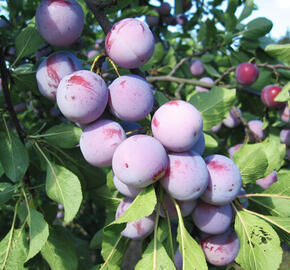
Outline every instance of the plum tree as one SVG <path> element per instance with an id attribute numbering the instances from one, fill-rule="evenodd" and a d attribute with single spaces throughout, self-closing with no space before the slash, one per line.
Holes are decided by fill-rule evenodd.
<path id="1" fill-rule="evenodd" d="M 237 127 L 240 123 L 240 120 L 239 119 L 235 113 L 233 109 L 231 110 L 230 111 L 229 116 L 222 121 L 222 122 L 226 127 L 231 128 Z M 242 114 L 241 110 L 239 108 L 235 107 L 236 110 L 241 114 Z"/>
<path id="2" fill-rule="evenodd" d="M 56 92 L 59 84 L 63 77 L 70 74 L 75 71 L 82 70 L 82 65 L 79 59 L 73 54 L 67 51 L 60 51 L 50 55 L 40 63 L 36 72 L 36 78 L 39 90 L 42 95 L 49 99 L 54 100 L 56 99 Z"/>
<path id="3" fill-rule="evenodd" d="M 256 136 L 257 136 L 258 140 L 263 140 L 266 135 L 266 131 L 264 130 L 263 129 L 263 122 L 259 120 L 252 120 L 248 122 L 248 128 L 247 128 L 245 129 L 249 134 L 249 138 L 253 141 L 255 141 L 255 137 L 250 133 L 248 131 L 249 128 Z"/>
<path id="4" fill-rule="evenodd" d="M 225 232 L 229 227 L 231 223 L 232 219 L 232 208 L 230 204 L 220 205 L 222 206 L 213 205 L 200 201 L 199 201 L 193 212 L 192 217 L 195 225 L 202 231 L 209 234 L 220 234 Z"/>
<path id="5" fill-rule="evenodd" d="M 190 66 L 190 70 L 191 74 L 198 77 L 202 75 L 205 72 L 204 67 L 202 61 L 198 59 L 195 59 L 191 61 Z"/>
<path id="6" fill-rule="evenodd" d="M 107 54 L 115 63 L 121 67 L 128 68 L 137 68 L 144 64 L 152 57 L 154 50 L 154 44 L 155 44 L 153 35 L 147 25 L 136 19 L 131 18 L 127 18 L 120 21 L 113 26 L 111 30 L 106 37 L 105 45 Z M 142 42 L 140 43 L 140 39 Z"/>
<path id="7" fill-rule="evenodd" d="M 126 139 L 126 135 L 123 129 L 120 124 L 114 121 L 110 120 L 99 120 L 91 124 L 86 127 L 83 132 L 80 139 L 80 148 L 83 155 L 87 162 L 94 166 L 101 167 L 106 167 L 112 165 L 112 159 L 116 148 Z"/>
<path id="8" fill-rule="evenodd" d="M 285 128 L 281 130 L 280 135 L 280 139 L 281 143 L 285 144 L 286 146 L 290 146 L 290 128 Z"/>
<path id="9" fill-rule="evenodd" d="M 273 171 L 272 173 L 263 178 L 256 180 L 256 184 L 257 184 L 264 189 L 266 189 L 270 187 L 271 185 L 277 181 L 277 175 L 276 171 Z"/>
<path id="10" fill-rule="evenodd" d="M 121 143 L 114 152 L 112 163 L 113 172 L 117 177 L 120 180 L 124 183 L 136 187 L 145 187 L 151 184 L 163 177 L 168 166 L 168 157 L 164 148 L 159 141 L 148 135 L 134 135 Z"/>
<path id="11" fill-rule="evenodd" d="M 201 135 L 202 131 L 203 123 L 202 118 L 200 113 L 194 106 L 187 102 L 180 100 L 176 100 L 165 103 L 157 110 L 153 116 L 151 125 L 153 136 L 163 144 L 165 148 L 171 151 L 178 152 L 183 152 L 189 150 L 198 140 Z"/>
<path id="12" fill-rule="evenodd" d="M 92 122 L 101 116 L 104 111 L 107 104 L 108 98 L 108 90 L 106 84 L 102 78 L 98 75 L 92 72 L 85 70 L 81 70 L 72 73 L 64 77 L 61 81 L 57 89 L 57 93 L 56 97 L 59 108 L 65 117 L 72 121 L 77 122 L 81 124 L 86 124 Z"/>
<path id="13" fill-rule="evenodd" d="M 45 40 L 50 44 L 57 46 L 64 46 L 72 44 L 81 34 L 83 29 L 84 23 L 84 14 L 82 9 L 78 2 L 74 0 L 42 0 L 42 1 L 36 11 L 35 19 L 37 28 L 40 33 Z"/>
<path id="14" fill-rule="evenodd" d="M 204 77 L 199 80 L 199 81 L 213 84 L 215 82 L 211 79 L 213 78 L 208 77 Z M 198 86 L 197 85 L 195 89 L 197 93 L 198 92 L 209 92 L 209 89 L 204 87 Z"/>
<path id="15" fill-rule="evenodd" d="M 239 239 L 234 231 L 231 229 L 224 233 L 219 235 L 210 236 L 202 240 L 201 245 L 207 261 L 214 265 L 219 266 L 227 265 L 234 261 L 234 260 L 238 254 L 240 247 L 240 243 Z"/>
<path id="16" fill-rule="evenodd" d="M 154 102 L 154 97 L 149 83 L 141 77 L 136 75 L 124 75 L 126 76 L 121 76 L 114 80 L 108 87 L 109 91 L 109 105 L 112 113 L 120 119 L 126 121 L 136 121 L 141 120 L 149 114 L 152 109 Z"/>
<path id="17" fill-rule="evenodd" d="M 177 153 L 173 153 L 169 154 L 169 166 L 165 176 L 161 179 L 161 183 L 165 190 L 174 198 L 181 201 L 192 200 L 197 198 L 201 196 L 205 190 L 209 181 L 209 177 L 205 162 L 199 154 L 192 152 Z"/>
<path id="18" fill-rule="evenodd" d="M 248 86 L 254 83 L 257 79 L 259 75 L 259 70 L 257 66 L 253 64 L 246 62 L 244 63 L 242 63 L 237 66 L 235 74 L 237 82 L 241 84 L 241 85 Z"/>
<path id="19" fill-rule="evenodd" d="M 282 87 L 274 85 L 268 85 L 264 87 L 261 93 L 261 100 L 264 104 L 266 106 L 270 108 L 277 108 L 281 106 L 283 104 L 280 102 L 278 102 L 274 100 L 277 95 L 281 92 L 282 88 Z"/>
<path id="20" fill-rule="evenodd" d="M 154 213 L 149 216 L 145 217 L 144 217 L 140 219 L 133 222 L 128 222 L 125 228 L 120 234 L 124 236 L 131 239 L 142 239 L 149 235 L 153 230 L 155 222 L 155 213 Z M 131 204 L 134 201 L 130 198 L 127 198 L 127 197 L 122 200 L 117 209 L 115 217 L 117 219 L 122 216 Z"/>
<path id="21" fill-rule="evenodd" d="M 198 140 L 189 151 L 192 151 L 197 153 L 202 156 L 205 150 L 205 139 L 204 134 L 203 132 Z"/>
<path id="22" fill-rule="evenodd" d="M 237 145 L 230 147 L 228 150 L 229 155 L 232 160 L 233 158 L 234 153 L 244 144 L 237 144 Z"/>
<path id="23" fill-rule="evenodd" d="M 113 182 L 117 190 L 122 194 L 127 197 L 134 198 L 141 192 L 142 188 L 138 188 L 131 186 L 130 186 L 126 184 L 121 181 L 114 175 L 113 180 Z"/>
<path id="24" fill-rule="evenodd" d="M 234 162 L 230 159 L 222 155 L 215 154 L 215 155 L 208 156 L 205 160 L 210 176 L 208 185 L 204 193 L 202 194 L 201 199 L 210 204 L 217 205 L 223 205 L 229 203 L 239 194 L 242 183 L 241 175 L 239 169 Z"/>

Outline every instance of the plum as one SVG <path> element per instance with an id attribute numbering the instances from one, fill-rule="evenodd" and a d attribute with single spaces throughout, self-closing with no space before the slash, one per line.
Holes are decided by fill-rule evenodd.
<path id="1" fill-rule="evenodd" d="M 280 116 L 282 121 L 286 123 L 289 123 L 290 121 L 290 112 L 288 104 L 286 104 L 280 111 Z"/>
<path id="2" fill-rule="evenodd" d="M 282 102 L 278 102 L 274 100 L 277 95 L 281 92 L 282 88 L 283 87 L 272 85 L 268 85 L 264 87 L 261 93 L 261 100 L 264 104 L 266 106 L 270 108 L 276 108 L 280 107 L 283 103 Z"/>
<path id="3" fill-rule="evenodd" d="M 220 132 L 220 130 L 222 127 L 222 123 L 221 123 L 219 124 L 218 124 L 212 127 L 210 131 L 214 133 L 217 133 L 219 130 Z"/>
<path id="4" fill-rule="evenodd" d="M 204 134 L 203 132 L 198 140 L 189 151 L 193 151 L 197 153 L 202 156 L 205 150 L 205 139 Z"/>
<path id="5" fill-rule="evenodd" d="M 126 135 L 123 129 L 120 124 L 114 121 L 110 120 L 99 120 L 87 126 L 84 130 L 81 136 L 80 141 L 80 148 L 83 155 L 86 161 L 92 165 L 98 167 L 106 167 L 112 165 L 112 159 L 116 148 L 126 139 Z"/>
<path id="6" fill-rule="evenodd" d="M 171 151 L 178 152 L 183 152 L 191 149 L 198 140 L 202 133 L 203 121 L 200 112 L 191 104 L 187 102 L 180 100 L 174 100 L 168 102 L 164 104 L 157 110 L 153 116 L 151 125 L 153 136 L 162 143 L 164 147 Z"/>
<path id="7" fill-rule="evenodd" d="M 192 1 L 190 0 L 182 0 L 182 8 L 184 12 L 188 10 L 192 7 Z"/>
<path id="8" fill-rule="evenodd" d="M 184 26 L 188 21 L 187 16 L 184 14 L 178 14 L 176 18 L 177 24 L 182 25 L 180 26 Z"/>
<path id="9" fill-rule="evenodd" d="M 248 122 L 248 126 L 251 131 L 255 134 L 258 140 L 263 140 L 266 135 L 266 131 L 264 130 L 263 129 L 263 122 L 259 120 L 252 120 Z M 255 137 L 249 132 L 248 128 L 245 129 L 248 134 L 249 134 L 249 138 L 253 141 L 255 141 Z"/>
<path id="10" fill-rule="evenodd" d="M 256 180 L 256 184 L 257 184 L 264 189 L 266 189 L 270 187 L 271 185 L 277 181 L 277 175 L 276 171 L 273 171 L 272 173 L 263 178 Z"/>
<path id="11" fill-rule="evenodd" d="M 86 124 L 94 121 L 101 116 L 105 109 L 107 104 L 108 98 L 108 90 L 106 85 L 103 79 L 98 75 L 90 71 L 85 70 L 81 70 L 72 73 L 64 77 L 61 81 L 57 89 L 57 93 L 56 97 L 59 108 L 65 117 L 74 122 L 78 122 L 80 124 Z"/>
<path id="12" fill-rule="evenodd" d="M 191 74 L 198 77 L 202 75 L 205 72 L 204 67 L 202 61 L 198 59 L 195 59 L 191 61 L 190 66 L 190 70 Z"/>
<path id="13" fill-rule="evenodd" d="M 232 160 L 233 158 L 234 153 L 244 144 L 237 144 L 237 145 L 230 147 L 228 150 L 229 155 Z"/>
<path id="14" fill-rule="evenodd" d="M 165 16 L 170 15 L 171 7 L 169 3 L 163 2 L 165 3 L 162 3 L 158 8 L 157 6 L 157 11 L 161 16 Z"/>
<path id="15" fill-rule="evenodd" d="M 117 117 L 122 120 L 127 121 L 137 121 L 141 120 L 147 116 L 151 111 L 153 107 L 154 102 L 154 98 L 152 90 L 150 84 L 145 80 L 141 77 L 137 75 L 125 75 L 119 77 L 112 82 L 108 87 L 109 91 L 109 105 L 112 113 Z"/>
<path id="16" fill-rule="evenodd" d="M 254 64 L 253 64 L 246 62 L 241 64 L 236 68 L 236 70 L 235 75 L 236 79 L 241 85 L 248 86 L 254 83 L 257 79 L 259 75 L 259 71 L 258 67 Z"/>
<path id="17" fill-rule="evenodd" d="M 229 116 L 222 121 L 222 122 L 226 127 L 231 128 L 237 127 L 240 123 L 240 121 L 238 117 L 236 115 L 233 109 L 231 110 L 230 111 Z M 242 116 L 242 113 L 240 109 L 236 107 L 235 108 L 237 111 L 238 109 L 238 111 Z"/>
<path id="18" fill-rule="evenodd" d="M 150 136 L 144 135 L 135 135 L 128 138 L 119 145 L 115 151 L 113 158 L 112 165 L 113 171 L 119 180 L 128 185 L 136 187 L 145 187 L 155 182 L 165 175 L 165 173 L 168 166 L 168 157 L 166 151 L 159 141 Z"/>
<path id="19" fill-rule="evenodd" d="M 238 194 L 242 185 L 242 181 L 240 172 L 237 166 L 232 160 L 225 156 L 216 154 L 209 156 L 205 159 L 210 176 L 208 185 L 205 191 L 201 197 L 202 200 L 210 204 L 217 205 L 223 205 L 228 203 L 232 201 Z"/>
<path id="20" fill-rule="evenodd" d="M 290 128 L 285 128 L 281 130 L 280 135 L 280 139 L 281 143 L 287 145 L 285 146 L 290 146 Z"/>
<path id="21" fill-rule="evenodd" d="M 54 100 L 56 99 L 56 92 L 60 82 L 65 76 L 70 74 L 75 71 L 81 70 L 82 66 L 80 60 L 73 54 L 69 52 L 65 51 L 61 51 L 52 54 L 42 61 L 39 66 L 36 72 L 36 78 L 39 90 L 42 95 L 49 99 Z"/>
<path id="22" fill-rule="evenodd" d="M 202 157 L 198 154 L 191 151 L 192 152 L 177 153 L 173 153 L 169 154 L 169 166 L 164 178 L 161 179 L 161 183 L 165 190 L 175 199 L 183 201 L 192 200 L 200 197 L 205 190 L 207 186 L 209 180 L 209 176 L 208 172 L 207 167 Z"/>
<path id="23" fill-rule="evenodd" d="M 133 222 L 128 222 L 125 228 L 121 233 L 121 235 L 128 238 L 137 240 L 138 239 L 143 239 L 146 237 L 153 231 L 155 222 L 155 212 L 150 215 L 142 218 Z M 122 200 L 117 209 L 115 217 L 117 219 L 122 216 L 131 204 L 133 201 L 133 199 L 127 197 Z"/>
<path id="24" fill-rule="evenodd" d="M 150 27 L 157 26 L 159 23 L 159 17 L 157 16 L 146 16 L 146 22 Z"/>
<path id="25" fill-rule="evenodd" d="M 141 192 L 142 188 L 138 188 L 131 186 L 130 186 L 126 184 L 121 181 L 114 175 L 113 180 L 113 182 L 117 190 L 122 194 L 128 197 L 133 198 L 134 198 Z"/>
<path id="26" fill-rule="evenodd" d="M 97 56 L 98 52 L 97 50 L 93 49 L 94 50 L 89 50 L 87 54 L 88 58 L 89 59 L 93 58 Z"/>
<path id="27" fill-rule="evenodd" d="M 126 68 L 137 68 L 144 64 L 152 57 L 154 50 L 155 43 L 153 34 L 152 33 L 147 25 L 136 19 L 131 18 L 127 18 L 120 21 L 113 26 L 111 30 L 106 37 L 105 45 L 106 51 L 108 55 L 115 63 L 121 67 Z"/>
<path id="28" fill-rule="evenodd" d="M 174 256 L 174 263 L 177 270 L 182 270 L 183 264 L 183 259 L 179 250 L 179 248 L 177 248 Z"/>
<path id="29" fill-rule="evenodd" d="M 45 40 L 50 44 L 56 46 L 66 46 L 72 44 L 81 34 L 83 29 L 84 23 L 84 14 L 82 9 L 78 2 L 74 0 L 42 0 L 36 11 L 35 19 L 37 28 L 40 33 Z"/>
<path id="30" fill-rule="evenodd" d="M 196 86 L 195 90 L 197 91 L 195 92 L 209 92 L 209 89 L 201 86 Z M 213 84 L 214 84 L 214 81 L 209 77 L 204 77 L 199 80 L 199 81 L 208 83 Z"/>

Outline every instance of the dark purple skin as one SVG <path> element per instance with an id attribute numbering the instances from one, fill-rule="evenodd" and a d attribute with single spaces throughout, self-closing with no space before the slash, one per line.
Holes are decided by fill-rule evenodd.
<path id="1" fill-rule="evenodd" d="M 180 26 L 184 26 L 188 21 L 187 16 L 184 14 L 178 14 L 176 18 L 177 24 L 182 25 Z"/>
<path id="2" fill-rule="evenodd" d="M 128 238 L 137 240 L 138 239 L 143 239 L 146 237 L 153 231 L 155 222 L 155 212 L 149 216 L 145 217 L 144 217 L 136 221 L 127 223 L 126 227 L 121 233 L 121 235 Z M 119 205 L 116 212 L 115 219 L 117 219 L 122 216 L 131 204 L 133 201 L 133 199 L 125 197 L 123 200 Z"/>
<path id="3" fill-rule="evenodd" d="M 204 67 L 202 61 L 198 59 L 195 59 L 191 61 L 190 66 L 190 70 L 191 74 L 198 77 L 202 75 L 205 72 Z"/>
<path id="4" fill-rule="evenodd" d="M 237 127 L 240 123 L 240 120 L 239 119 L 234 112 L 234 110 L 230 110 L 229 116 L 222 121 L 222 122 L 226 127 L 231 128 Z M 242 116 L 242 113 L 240 109 L 236 107 L 236 108 Z"/>
<path id="5" fill-rule="evenodd" d="M 282 121 L 286 123 L 289 123 L 290 121 L 290 112 L 288 104 L 284 104 L 286 105 L 280 110 L 280 116 Z"/>
<path id="6" fill-rule="evenodd" d="M 266 131 L 264 130 L 263 129 L 263 122 L 259 120 L 252 120 L 248 122 L 249 129 L 254 133 L 255 133 L 257 138 L 259 141 L 263 140 L 266 135 Z M 255 137 L 249 132 L 248 131 L 246 127 L 246 132 L 248 132 L 250 140 L 255 141 Z"/>
<path id="7" fill-rule="evenodd" d="M 201 201 L 199 201 L 193 212 L 192 218 L 196 226 L 202 231 L 209 234 L 220 234 L 225 232 L 229 227 L 231 223 L 232 217 L 232 208 L 230 204 L 226 204 L 221 206 L 212 205 Z"/>
<path id="8" fill-rule="evenodd" d="M 254 83 L 257 79 L 259 75 L 259 71 L 257 66 L 253 64 L 249 63 L 243 63 L 237 66 L 235 74 L 236 78 L 236 79 L 241 85 L 248 86 Z"/>
<path id="9" fill-rule="evenodd" d="M 169 3 L 165 3 L 165 2 L 160 5 L 162 6 L 157 7 L 157 11 L 161 16 L 165 16 L 170 15 L 171 7 Z"/>
<path id="10" fill-rule="evenodd" d="M 162 18 L 162 22 L 166 24 L 167 25 L 171 25 L 175 26 L 177 23 L 177 22 L 176 18 L 172 15 L 167 15 L 169 16 L 163 16 Z"/>
<path id="11" fill-rule="evenodd" d="M 202 156 L 205 150 L 205 140 L 204 133 L 202 133 L 200 137 L 196 143 L 194 145 L 189 151 L 193 151 L 197 153 Z"/>
<path id="12" fill-rule="evenodd" d="M 276 171 L 273 171 L 272 173 L 265 177 L 260 179 L 256 180 L 256 184 L 257 184 L 264 189 L 266 189 L 270 187 L 270 186 L 276 182 L 277 182 L 277 175 Z"/>
<path id="13" fill-rule="evenodd" d="M 155 16 L 146 16 L 146 22 L 150 27 L 157 26 L 159 23 L 159 17 Z"/>
<path id="14" fill-rule="evenodd" d="M 244 144 L 237 144 L 237 145 L 230 147 L 228 150 L 229 155 L 232 160 L 233 158 L 234 153 Z"/>
<path id="15" fill-rule="evenodd" d="M 237 256 L 240 248 L 240 243 L 239 239 L 234 231 L 231 229 L 222 234 L 207 237 L 201 241 L 201 246 L 205 255 L 207 261 L 212 264 L 218 266 L 222 266 L 227 265 L 233 262 Z"/>
<path id="16" fill-rule="evenodd" d="M 280 139 L 281 143 L 285 144 L 286 146 L 290 146 L 290 128 L 285 128 L 281 130 L 280 135 Z"/>
<path id="17" fill-rule="evenodd" d="M 18 113 L 24 112 L 27 108 L 26 104 L 24 103 L 20 103 L 13 106 L 15 112 Z"/>
<path id="18" fill-rule="evenodd" d="M 174 256 L 174 263 L 177 270 L 182 270 L 183 264 L 183 260 L 181 254 L 179 250 L 179 248 L 177 248 L 177 249 Z"/>

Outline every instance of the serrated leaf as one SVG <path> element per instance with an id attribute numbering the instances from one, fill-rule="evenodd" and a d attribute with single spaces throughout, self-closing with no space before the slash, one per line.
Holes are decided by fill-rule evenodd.
<path id="1" fill-rule="evenodd" d="M 266 171 L 268 166 L 268 162 L 267 157 L 265 153 L 261 144 L 244 144 L 241 148 L 236 151 L 234 156 L 233 159 L 237 166 L 239 167 L 242 178 L 244 184 L 251 183 L 255 183 L 256 180 L 260 178 L 264 177 Z"/>
<path id="2" fill-rule="evenodd" d="M 267 34 L 272 29 L 273 25 L 273 24 L 271 21 L 264 17 L 260 17 L 250 21 L 247 25 L 247 29 L 243 34 L 244 37 L 252 39 L 257 39 L 255 38 L 261 37 Z"/>
<path id="3" fill-rule="evenodd" d="M 13 134 L 8 131 L 8 133 L 0 132 L 0 161 L 7 176 L 11 181 L 16 182 L 21 181 L 29 165 L 29 159 L 28 152 L 24 145 L 21 143 L 20 139 Z"/>
<path id="4" fill-rule="evenodd" d="M 236 90 L 232 89 L 227 89 L 219 87 L 213 87 L 210 92 L 206 92 L 198 93 L 190 98 L 189 101 L 192 104 L 200 111 L 203 119 L 203 130 L 210 130 L 214 126 L 220 123 L 225 118 L 228 116 L 230 110 L 234 104 L 236 100 Z"/>
<path id="5" fill-rule="evenodd" d="M 257 270 L 271 270 L 278 269 L 280 264 L 282 260 L 282 250 L 280 246 L 280 242 L 279 238 L 277 234 L 274 230 L 268 223 L 261 219 L 255 216 L 242 211 L 238 211 L 235 221 L 235 229 L 237 233 L 240 240 L 240 251 L 235 261 L 240 264 L 242 268 L 246 269 Z"/>
<path id="6" fill-rule="evenodd" d="M 290 62 L 290 44 L 271 44 L 267 46 L 266 45 L 265 51 L 270 55 L 277 59 L 287 63 L 289 64 Z"/>
<path id="7" fill-rule="evenodd" d="M 288 82 L 282 89 L 282 91 L 276 96 L 274 100 L 278 102 L 285 102 L 290 101 L 290 82 Z"/>
<path id="8" fill-rule="evenodd" d="M 65 214 L 64 218 L 65 222 L 70 222 L 76 215 L 80 207 L 82 200 L 82 192 L 80 183 L 78 177 L 70 171 L 63 167 L 49 162 L 47 167 L 46 186 L 46 192 L 49 198 L 63 205 L 65 210 Z"/>
<path id="9" fill-rule="evenodd" d="M 77 270 L 78 264 L 78 260 L 75 248 L 70 234 L 63 228 L 59 226 L 55 226 L 50 232 L 48 239 L 44 245 L 41 250 L 41 254 L 46 261 L 47 261 L 49 265 L 52 270 Z"/>

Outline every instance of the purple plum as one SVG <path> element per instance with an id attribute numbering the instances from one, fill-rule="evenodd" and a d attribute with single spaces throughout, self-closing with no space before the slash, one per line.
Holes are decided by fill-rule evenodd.
<path id="1" fill-rule="evenodd" d="M 277 181 L 277 175 L 276 171 L 273 171 L 272 173 L 265 177 L 260 179 L 256 180 L 256 184 L 257 184 L 264 189 L 266 189 L 270 187 L 271 185 Z"/>
<path id="2" fill-rule="evenodd" d="M 252 120 L 248 122 L 249 129 L 254 133 L 259 141 L 263 140 L 266 135 L 266 131 L 264 130 L 263 129 L 263 122 L 259 120 Z M 250 140 L 255 141 L 255 137 L 249 132 L 247 128 L 245 129 L 249 136 Z"/>
<path id="3" fill-rule="evenodd" d="M 195 90 L 197 91 L 195 92 L 209 92 L 210 89 L 200 86 L 196 86 Z M 214 81 L 209 77 L 204 77 L 199 80 L 199 81 L 207 83 L 214 84 Z"/>
<path id="4" fill-rule="evenodd" d="M 232 160 L 233 158 L 233 156 L 235 152 L 239 149 L 240 149 L 240 147 L 244 144 L 237 144 L 237 145 L 230 147 L 228 150 L 229 155 Z"/>
<path id="5" fill-rule="evenodd" d="M 290 128 L 285 128 L 281 130 L 280 135 L 280 139 L 281 143 L 285 144 L 286 146 L 290 146 Z"/>
<path id="6" fill-rule="evenodd" d="M 236 115 L 234 111 L 235 110 L 230 110 L 229 116 L 222 121 L 222 122 L 226 127 L 231 128 L 237 127 L 240 123 L 240 121 L 239 119 Z M 240 109 L 236 107 L 236 108 L 241 115 L 242 115 L 242 113 Z"/>
<path id="7" fill-rule="evenodd" d="M 191 74 L 198 77 L 202 75 L 205 72 L 204 67 L 202 61 L 198 59 L 195 59 L 191 61 L 190 66 L 190 70 Z"/>
<path id="8" fill-rule="evenodd" d="M 142 188 L 138 188 L 131 186 L 130 186 L 126 184 L 121 181 L 114 175 L 113 180 L 113 182 L 116 188 L 119 192 L 125 196 L 132 198 L 134 198 L 141 192 Z"/>

